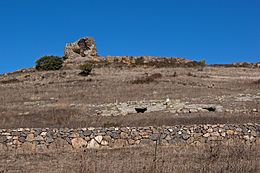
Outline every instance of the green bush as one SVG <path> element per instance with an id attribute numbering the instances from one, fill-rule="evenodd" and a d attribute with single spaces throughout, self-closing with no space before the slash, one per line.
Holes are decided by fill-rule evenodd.
<path id="1" fill-rule="evenodd" d="M 83 76 L 88 76 L 91 72 L 93 68 L 93 65 L 88 63 L 86 64 L 84 64 L 80 66 L 80 70 L 82 70 L 79 74 Z"/>
<path id="2" fill-rule="evenodd" d="M 63 61 L 63 57 L 53 56 L 44 56 L 42 57 L 36 61 L 36 69 L 38 70 L 42 70 L 46 71 L 51 70 L 58 70 L 62 67 Z"/>
<path id="3" fill-rule="evenodd" d="M 206 61 L 204 60 L 200 60 L 200 64 L 204 66 L 206 65 Z"/>
<path id="4" fill-rule="evenodd" d="M 67 56 L 63 56 L 62 59 L 64 61 L 68 59 L 68 57 Z"/>

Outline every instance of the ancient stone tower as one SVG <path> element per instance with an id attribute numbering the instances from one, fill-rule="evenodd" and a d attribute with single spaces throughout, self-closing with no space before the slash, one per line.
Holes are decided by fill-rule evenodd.
<path id="1" fill-rule="evenodd" d="M 94 38 L 88 37 L 84 37 L 86 38 L 82 38 L 77 41 L 73 43 L 67 44 L 64 51 L 65 56 L 67 59 L 64 64 L 66 65 L 64 66 L 71 64 L 80 64 L 84 63 L 88 61 L 98 61 L 98 57 L 97 53 L 96 44 Z"/>

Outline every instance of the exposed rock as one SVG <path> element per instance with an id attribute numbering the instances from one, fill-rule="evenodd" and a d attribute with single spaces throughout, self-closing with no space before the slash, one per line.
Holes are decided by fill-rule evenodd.
<path id="1" fill-rule="evenodd" d="M 116 141 L 115 139 L 114 146 L 116 148 L 120 148 L 128 145 L 128 144 L 127 140 L 121 139 L 117 139 Z"/>
<path id="2" fill-rule="evenodd" d="M 89 37 L 84 37 L 86 38 L 82 38 L 77 41 L 73 43 L 67 44 L 65 48 L 65 56 L 67 59 L 64 63 L 65 66 L 69 64 L 82 64 L 88 61 L 96 61 L 98 60 L 97 53 L 96 45 L 94 39 Z"/>
<path id="3" fill-rule="evenodd" d="M 13 144 L 16 145 L 20 145 L 21 143 L 21 142 L 17 140 L 13 140 Z"/>
<path id="4" fill-rule="evenodd" d="M 149 136 L 150 139 L 154 141 L 158 140 L 159 138 L 158 134 L 153 134 Z"/>
<path id="5" fill-rule="evenodd" d="M 102 148 L 118 148 L 133 145 L 154 145 L 158 139 L 159 145 L 184 144 L 193 144 L 197 141 L 202 144 L 208 143 L 213 145 L 216 141 L 220 141 L 224 143 L 229 143 L 238 140 L 239 142 L 243 142 L 249 145 L 254 145 L 259 143 L 259 136 L 260 128 L 259 124 L 248 123 L 243 125 L 235 124 L 217 124 L 213 125 L 207 124 L 202 125 L 174 126 L 152 127 L 125 127 L 95 128 L 88 128 L 90 136 L 85 136 L 83 135 L 87 128 L 81 129 L 69 129 L 65 128 L 55 129 L 38 129 L 38 130 L 26 128 L 19 131 L 20 136 L 13 136 L 19 133 L 15 133 L 20 129 L 0 129 L 0 141 L 1 147 L 7 146 L 8 150 L 12 150 L 20 147 L 23 152 L 24 148 L 29 147 L 28 151 L 33 151 L 39 152 L 44 151 L 46 147 L 52 150 L 68 150 L 72 148 L 84 148 L 84 147 L 97 149 Z M 42 137 L 46 135 L 46 137 Z"/>
<path id="6" fill-rule="evenodd" d="M 135 144 L 135 140 L 131 139 L 128 139 L 129 146 L 130 145 L 134 145 Z"/>
<path id="7" fill-rule="evenodd" d="M 68 141 L 67 143 L 64 139 L 58 138 L 54 140 L 54 142 L 50 144 L 49 149 L 54 150 L 54 151 L 58 149 L 66 150 L 71 149 L 71 147 L 68 143 Z"/>
<path id="8" fill-rule="evenodd" d="M 124 139 L 128 138 L 128 134 L 125 132 L 121 132 L 120 136 L 123 140 Z"/>
<path id="9" fill-rule="evenodd" d="M 228 135 L 233 135 L 234 133 L 234 131 L 232 130 L 227 130 L 226 133 Z"/>
<path id="10" fill-rule="evenodd" d="M 26 140 L 26 138 L 22 136 L 21 136 L 17 139 L 21 142 L 25 142 Z"/>
<path id="11" fill-rule="evenodd" d="M 95 139 L 93 139 L 88 143 L 87 148 L 92 149 L 99 149 L 100 147 L 100 146 Z"/>
<path id="12" fill-rule="evenodd" d="M 182 136 L 183 139 L 186 140 L 190 138 L 190 134 L 187 133 L 183 133 Z"/>
<path id="13" fill-rule="evenodd" d="M 154 142 L 152 140 L 148 139 L 141 139 L 140 142 L 141 145 L 152 145 Z"/>
<path id="14" fill-rule="evenodd" d="M 210 136 L 210 133 L 206 133 L 202 136 L 205 137 L 206 137 L 206 138 Z"/>
<path id="15" fill-rule="evenodd" d="M 0 143 L 3 143 L 7 141 L 7 140 L 6 136 L 0 136 Z"/>
<path id="16" fill-rule="evenodd" d="M 102 136 L 96 136 L 95 139 L 98 143 L 101 143 L 102 139 Z"/>
<path id="17" fill-rule="evenodd" d="M 41 136 L 37 136 L 33 139 L 36 141 L 41 141 L 45 139 Z"/>
<path id="18" fill-rule="evenodd" d="M 195 104 L 181 103 L 180 100 L 172 100 L 170 101 L 166 99 L 167 100 L 158 100 L 136 101 L 130 101 L 122 103 L 110 104 L 109 104 L 105 106 L 106 110 L 100 110 L 98 114 L 100 116 L 120 116 L 118 115 L 125 116 L 131 114 L 148 112 L 162 112 L 181 113 L 188 114 L 186 113 L 209 112 L 223 112 L 223 106 L 214 104 Z"/>
<path id="19" fill-rule="evenodd" d="M 87 143 L 84 139 L 80 138 L 75 138 L 71 140 L 72 146 L 74 148 L 78 149 L 83 147 L 87 145 Z"/>
<path id="20" fill-rule="evenodd" d="M 47 143 L 51 143 L 55 140 L 53 138 L 49 137 L 47 137 L 46 140 Z"/>
<path id="21" fill-rule="evenodd" d="M 117 139 L 119 138 L 119 135 L 117 131 L 112 131 L 111 136 L 112 138 Z"/>
<path id="22" fill-rule="evenodd" d="M 90 136 L 92 132 L 89 130 L 87 130 L 83 132 L 84 136 Z"/>
<path id="23" fill-rule="evenodd" d="M 101 145 L 106 146 L 110 143 L 109 142 L 105 140 L 102 140 L 101 143 Z"/>

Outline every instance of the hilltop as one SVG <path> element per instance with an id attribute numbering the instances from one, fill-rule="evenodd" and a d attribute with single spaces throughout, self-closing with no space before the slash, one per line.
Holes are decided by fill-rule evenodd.
<path id="1" fill-rule="evenodd" d="M 0 75 L 0 145 L 1 157 L 6 159 L 0 160 L 0 170 L 14 170 L 18 167 L 27 172 L 35 172 L 40 170 L 44 172 L 103 172 L 121 172 L 154 172 L 158 171 L 171 172 L 190 172 L 195 169 L 216 172 L 223 170 L 230 172 L 244 172 L 248 169 L 255 171 L 259 170 L 260 118 L 260 77 L 259 63 L 241 63 L 221 65 L 207 65 L 204 60 L 198 61 L 189 60 L 182 58 L 142 56 L 110 56 L 104 57 L 98 56 L 97 48 L 93 38 L 83 38 L 73 43 L 66 45 L 64 57 L 55 57 L 62 61 L 62 65 L 56 70 L 45 71 L 41 69 L 31 68 L 21 70 L 11 73 Z M 88 73 L 82 73 L 87 67 Z"/>

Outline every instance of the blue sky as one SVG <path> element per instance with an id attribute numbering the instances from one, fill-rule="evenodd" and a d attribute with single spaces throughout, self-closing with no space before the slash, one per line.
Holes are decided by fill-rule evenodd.
<path id="1" fill-rule="evenodd" d="M 256 62 L 260 61 L 260 0 L 160 0 L 76 0 L 28 0 L 24 1 L 18 0 L 0 0 L 0 20 L 1 24 L 0 29 L 0 73 L 8 72 L 23 68 L 34 66 L 35 60 L 44 55 L 63 55 L 64 47 L 66 43 L 73 42 L 82 37 L 87 36 L 91 36 L 95 38 L 99 54 L 104 56 L 109 55 L 147 55 L 162 56 L 183 57 L 196 60 L 205 59 L 207 63 L 228 63 L 242 61 Z"/>

